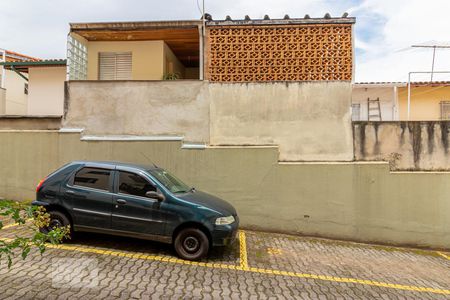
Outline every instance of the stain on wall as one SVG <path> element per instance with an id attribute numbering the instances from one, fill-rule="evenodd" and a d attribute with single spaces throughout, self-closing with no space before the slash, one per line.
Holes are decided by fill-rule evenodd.
<path id="1" fill-rule="evenodd" d="M 450 121 L 433 121 L 369 122 L 362 121 L 360 122 L 353 122 L 353 127 L 355 139 L 354 144 L 355 160 L 360 161 L 390 161 L 394 156 L 396 160 L 394 170 L 414 170 L 433 171 L 450 170 L 450 163 L 449 144 L 448 140 Z"/>

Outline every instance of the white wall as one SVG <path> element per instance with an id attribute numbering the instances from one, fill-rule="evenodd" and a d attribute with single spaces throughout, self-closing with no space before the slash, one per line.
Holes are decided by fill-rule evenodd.
<path id="1" fill-rule="evenodd" d="M 6 97 L 4 113 L 7 115 L 27 115 L 27 96 L 24 92 L 24 86 L 26 81 L 16 73 L 14 71 L 6 70 L 5 75 L 5 81 Z"/>
<path id="2" fill-rule="evenodd" d="M 66 66 L 61 67 L 42 67 L 30 68 L 29 75 L 29 85 L 28 108 L 28 115 L 63 115 L 64 103 L 64 84 L 66 77 Z"/>
<path id="3" fill-rule="evenodd" d="M 354 84 L 352 91 L 352 104 L 360 104 L 360 120 L 367 120 L 368 116 L 367 107 L 367 99 L 370 98 L 371 100 L 380 99 L 380 105 L 381 111 L 382 121 L 389 121 L 398 120 L 398 107 L 394 90 L 394 87 L 377 87 L 355 86 Z"/>
<path id="4" fill-rule="evenodd" d="M 6 114 L 5 113 L 5 104 L 6 104 L 5 102 L 6 90 L 2 88 L 0 88 L 0 115 Z"/>

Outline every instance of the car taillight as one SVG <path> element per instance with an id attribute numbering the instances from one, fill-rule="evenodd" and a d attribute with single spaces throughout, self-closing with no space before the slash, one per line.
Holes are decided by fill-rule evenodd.
<path id="1" fill-rule="evenodd" d="M 41 180 L 40 180 L 36 188 L 36 192 L 39 192 L 42 187 L 43 183 L 45 182 L 46 178 L 45 178 Z"/>

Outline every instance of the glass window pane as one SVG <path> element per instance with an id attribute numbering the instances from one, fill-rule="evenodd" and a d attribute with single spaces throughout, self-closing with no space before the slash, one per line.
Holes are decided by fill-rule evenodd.
<path id="1" fill-rule="evenodd" d="M 156 187 L 154 186 L 147 180 L 141 176 L 133 173 L 128 172 L 124 172 L 120 171 L 119 174 L 119 193 L 127 194 L 137 196 L 145 197 L 145 194 L 149 191 L 156 191 Z"/>
<path id="2" fill-rule="evenodd" d="M 109 190 L 109 186 L 110 170 L 100 169 L 94 168 L 90 168 L 86 167 L 88 168 L 84 168 L 77 172 L 74 179 L 74 185 L 87 187 L 97 189 L 108 191 Z"/>

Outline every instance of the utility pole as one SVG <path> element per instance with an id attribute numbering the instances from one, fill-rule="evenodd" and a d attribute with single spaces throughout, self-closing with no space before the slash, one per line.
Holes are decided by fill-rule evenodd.
<path id="1" fill-rule="evenodd" d="M 433 53 L 431 71 L 431 76 L 430 80 L 432 83 L 433 79 L 435 62 L 436 49 L 439 48 L 450 48 L 450 46 L 446 45 L 439 45 L 435 44 L 431 45 L 421 44 L 423 45 L 413 45 L 410 47 L 417 48 L 429 48 L 433 49 Z"/>

